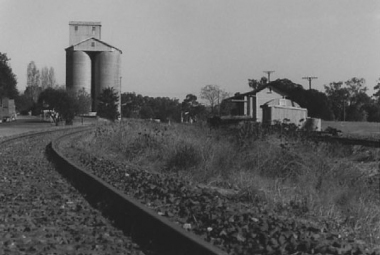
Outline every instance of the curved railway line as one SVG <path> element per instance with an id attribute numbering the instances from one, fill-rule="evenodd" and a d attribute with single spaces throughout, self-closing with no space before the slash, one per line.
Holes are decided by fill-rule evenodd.
<path id="1" fill-rule="evenodd" d="M 63 155 L 59 150 L 57 145 L 68 137 L 89 130 L 88 126 L 75 131 L 59 130 L 49 131 L 20 135 L 4 139 L 0 143 L 2 147 L 0 151 L 2 168 L 0 170 L 1 175 L 0 196 L 1 207 L 0 212 L 5 217 L 0 218 L 0 254 L 143 254 L 227 254 L 154 213 L 135 200 L 128 197 L 100 179 L 77 166 Z"/>
<path id="2" fill-rule="evenodd" d="M 60 148 L 60 144 L 72 137 L 90 129 L 81 127 L 77 130 L 67 130 L 63 129 L 30 134 L 20 135 L 2 140 L 0 152 L 0 216 L 0 250 L 0 254 L 135 254 L 228 254 L 223 251 L 166 219 L 137 201 L 71 161 Z M 380 147 L 380 141 L 372 141 L 353 139 L 337 139 L 333 137 L 315 138 L 324 141 L 330 141 L 374 147 Z"/>
<path id="3" fill-rule="evenodd" d="M 106 216 L 114 221 L 117 227 L 130 234 L 134 239 L 143 244 L 153 246 L 155 250 L 162 254 L 202 254 L 206 255 L 227 254 L 196 236 L 155 213 L 139 202 L 123 193 L 93 174 L 85 170 L 64 156 L 64 155 L 59 149 L 59 143 L 73 135 L 72 133 L 54 140 L 51 144 L 52 153 L 58 169 L 62 175 L 66 177 L 81 193 L 85 194 L 86 199 L 95 207 L 102 211 Z M 84 131 L 77 131 L 79 133 Z"/>
<path id="4" fill-rule="evenodd" d="M 4 139 L 1 143 L 0 172 L 0 254 L 156 254 L 152 252 L 147 252 L 111 224 L 109 220 L 102 216 L 100 212 L 92 208 L 79 192 L 72 187 L 56 170 L 47 157 L 46 148 L 50 141 L 72 130 L 56 130 L 22 135 Z"/>

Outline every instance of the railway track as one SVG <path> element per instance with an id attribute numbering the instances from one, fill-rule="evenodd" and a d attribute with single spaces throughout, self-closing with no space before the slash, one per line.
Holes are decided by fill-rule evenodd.
<path id="1" fill-rule="evenodd" d="M 77 189 L 84 195 L 91 205 L 101 211 L 105 216 L 113 221 L 115 225 L 125 233 L 129 233 L 133 239 L 144 246 L 149 246 L 160 254 L 186 255 L 187 254 L 202 254 L 206 255 L 227 254 L 214 246 L 202 240 L 198 237 L 159 215 L 136 200 L 126 195 L 98 177 L 77 165 L 65 156 L 63 152 L 59 150 L 59 144 L 75 134 L 71 133 L 60 137 L 52 142 L 50 146 L 51 150 L 51 154 L 59 172 Z M 84 131 L 77 131 L 77 135 Z"/>
<path id="2" fill-rule="evenodd" d="M 202 240 L 198 237 L 154 212 L 142 204 L 71 161 L 60 148 L 60 144 L 66 142 L 85 131 L 81 129 L 76 131 L 59 130 L 13 137 L 0 142 L 0 145 L 8 144 L 0 150 L 0 215 L 6 215 L 0 221 L 0 254 L 145 254 L 228 254 L 218 248 Z M 262 224 L 261 220 L 257 219 L 252 224 Z M 34 152 L 26 157 L 22 155 Z M 14 148 L 19 155 L 14 155 Z M 4 168 L 4 163 L 10 164 Z"/>
<path id="3" fill-rule="evenodd" d="M 346 145 L 356 145 L 363 146 L 367 147 L 380 148 L 380 139 L 376 140 L 360 139 L 354 138 L 340 137 L 321 135 L 314 135 L 316 136 L 312 136 L 312 138 L 318 141 L 321 141 L 333 143 L 338 143 Z"/>
<path id="4" fill-rule="evenodd" d="M 72 132 L 74 130 L 56 130 L 16 136 L 0 141 L 0 254 L 140 254 L 158 254 L 153 251 L 141 247 L 121 231 L 113 226 L 111 221 L 103 216 L 99 211 L 94 209 L 73 186 L 57 172 L 54 166 L 47 156 L 46 147 L 51 141 L 64 134 Z"/>

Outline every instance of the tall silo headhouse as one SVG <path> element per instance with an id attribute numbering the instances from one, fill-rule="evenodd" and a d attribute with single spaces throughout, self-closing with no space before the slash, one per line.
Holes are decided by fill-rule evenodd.
<path id="1" fill-rule="evenodd" d="M 69 40 L 70 46 L 65 49 L 66 53 L 66 90 L 76 92 L 84 88 L 87 92 L 91 94 L 92 103 L 90 111 L 97 112 L 97 99 L 99 95 L 105 88 L 112 87 L 120 94 L 121 86 L 121 50 L 106 43 L 101 40 L 101 22 L 79 22 L 71 21 L 69 24 Z M 120 111 L 120 98 L 119 96 L 119 113 Z"/>

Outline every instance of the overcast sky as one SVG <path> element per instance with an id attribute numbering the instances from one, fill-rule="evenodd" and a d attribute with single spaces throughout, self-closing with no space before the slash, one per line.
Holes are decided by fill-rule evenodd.
<path id="1" fill-rule="evenodd" d="M 55 70 L 57 81 L 61 84 L 65 84 L 65 50 L 69 45 L 69 21 L 100 21 L 102 25 L 102 40 L 122 50 L 122 91 L 138 93 L 149 96 L 166 96 L 183 100 L 186 94 L 191 93 L 199 96 L 200 88 L 208 84 L 215 84 L 232 93 L 249 91 L 248 79 L 259 79 L 267 74 L 262 71 L 275 70 L 270 79 L 287 78 L 308 88 L 308 82 L 301 77 L 317 75 L 318 79 L 312 81 L 312 87 L 324 92 L 323 85 L 336 81 L 345 81 L 353 77 L 365 78 L 371 91 L 380 75 L 380 0 L 261 0 L 99 0 L 95 1 L 75 0 L 0 0 L 0 52 L 6 53 L 11 60 L 11 66 L 17 77 L 19 91 L 23 92 L 26 85 L 26 72 L 28 63 L 34 60 L 38 68 L 51 65 Z"/>

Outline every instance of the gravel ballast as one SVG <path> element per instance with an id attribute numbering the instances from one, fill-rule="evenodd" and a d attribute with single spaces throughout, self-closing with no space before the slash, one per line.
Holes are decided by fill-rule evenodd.
<path id="1" fill-rule="evenodd" d="M 112 226 L 110 222 L 102 216 L 100 212 L 92 208 L 84 198 L 55 170 L 53 165 L 46 157 L 46 146 L 53 139 L 68 131 L 61 131 L 53 134 L 41 135 L 31 138 L 26 138 L 1 144 L 0 151 L 0 254 L 146 254 L 134 243 L 119 230 Z"/>

